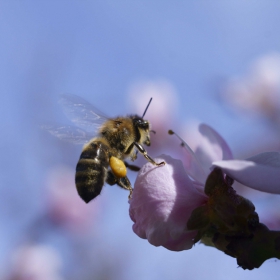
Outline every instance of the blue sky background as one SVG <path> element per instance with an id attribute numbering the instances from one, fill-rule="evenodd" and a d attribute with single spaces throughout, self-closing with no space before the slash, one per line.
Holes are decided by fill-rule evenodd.
<path id="1" fill-rule="evenodd" d="M 109 115 L 132 113 L 128 95 L 130 86 L 139 81 L 168 81 L 176 89 L 178 101 L 176 126 L 193 119 L 205 122 L 215 128 L 226 140 L 237 155 L 248 148 L 258 144 L 264 134 L 269 138 L 269 129 L 266 122 L 260 118 L 248 118 L 236 114 L 219 100 L 218 95 L 223 85 L 233 77 L 243 75 L 254 60 L 268 53 L 280 51 L 279 18 L 280 1 L 216 1 L 65 1 L 0 1 L 0 58 L 1 126 L 2 136 L 0 142 L 2 150 L 1 158 L 0 215 L 1 230 L 0 237 L 0 273 L 5 274 L 9 269 L 11 256 L 14 250 L 25 242 L 26 229 L 44 209 L 45 182 L 50 170 L 59 165 L 65 165 L 74 171 L 82 147 L 62 143 L 39 129 L 39 125 L 47 121 L 63 123 L 67 121 L 57 103 L 58 93 L 72 93 L 83 97 Z M 179 253 L 170 252 L 162 248 L 156 248 L 136 236 L 131 229 L 132 222 L 128 215 L 127 195 L 117 188 L 105 187 L 98 203 L 100 209 L 97 220 L 92 223 L 97 233 L 86 240 L 91 253 L 84 263 L 86 268 L 91 267 L 97 275 L 102 274 L 99 270 L 111 268 L 115 276 L 109 279 L 216 279 L 278 279 L 280 271 L 279 262 L 269 261 L 259 269 L 249 272 L 238 268 L 235 260 L 213 249 L 198 245 L 192 250 Z M 96 279 L 80 275 L 81 271 L 75 265 L 75 246 L 86 247 L 57 231 L 48 229 L 39 238 L 41 242 L 57 248 L 63 260 L 62 273 L 68 279 Z M 156 106 L 156 99 L 151 106 Z"/>

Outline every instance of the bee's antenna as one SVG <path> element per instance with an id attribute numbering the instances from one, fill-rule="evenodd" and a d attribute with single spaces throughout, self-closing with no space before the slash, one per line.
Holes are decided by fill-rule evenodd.
<path id="1" fill-rule="evenodd" d="M 143 119 L 149 106 L 152 100 L 152 98 L 150 98 L 148 105 L 147 105 L 145 110 L 142 116 Z"/>
<path id="2" fill-rule="evenodd" d="M 152 99 L 151 97 L 148 103 L 142 116 L 143 119 L 145 115 L 150 104 L 152 100 Z M 136 156 L 138 154 L 138 150 L 136 150 Z M 153 131 L 154 133 L 156 132 L 154 131 Z"/>

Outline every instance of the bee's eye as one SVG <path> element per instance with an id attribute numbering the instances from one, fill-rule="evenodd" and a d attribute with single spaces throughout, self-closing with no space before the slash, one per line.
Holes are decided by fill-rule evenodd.
<path id="1" fill-rule="evenodd" d="M 147 121 L 143 121 L 142 126 L 143 129 L 149 129 L 149 123 Z"/>
<path id="2" fill-rule="evenodd" d="M 138 119 L 136 121 L 135 119 L 135 124 L 137 127 L 147 130 L 145 129 L 149 129 L 149 122 L 142 119 Z"/>

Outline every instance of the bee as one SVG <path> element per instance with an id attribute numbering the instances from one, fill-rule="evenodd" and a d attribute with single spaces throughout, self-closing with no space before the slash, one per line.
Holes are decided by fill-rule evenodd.
<path id="1" fill-rule="evenodd" d="M 158 166 L 163 166 L 165 162 L 156 163 L 148 154 L 143 145 L 150 146 L 150 123 L 143 119 L 152 99 L 151 98 L 142 116 L 135 115 L 121 116 L 114 118 L 110 118 L 106 117 L 92 106 L 90 103 L 75 95 L 63 94 L 60 100 L 65 114 L 76 126 L 44 126 L 50 133 L 59 138 L 74 143 L 85 143 L 83 149 L 76 167 L 75 182 L 77 191 L 80 197 L 87 203 L 100 194 L 105 183 L 112 185 L 117 185 L 130 192 L 129 197 L 131 197 L 133 189 L 127 175 L 127 168 L 134 171 L 139 171 L 139 167 L 130 164 L 125 161 L 127 159 L 134 161 L 137 157 L 138 150 L 151 164 Z"/>

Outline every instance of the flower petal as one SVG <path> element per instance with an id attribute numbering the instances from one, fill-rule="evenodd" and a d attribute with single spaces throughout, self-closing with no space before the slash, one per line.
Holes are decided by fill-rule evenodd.
<path id="1" fill-rule="evenodd" d="M 280 152 L 265 152 L 252 157 L 246 160 L 233 160 L 221 161 L 213 162 L 213 166 L 219 167 L 228 175 L 235 180 L 251 188 L 265 192 L 271 193 L 280 194 Z"/>
<path id="2" fill-rule="evenodd" d="M 145 164 L 140 171 L 136 180 L 133 195 L 130 201 L 130 218 L 134 221 L 133 230 L 140 238 L 147 238 L 150 243 L 156 246 L 162 246 L 170 250 L 178 251 L 189 249 L 193 246 L 193 239 L 196 235 L 196 231 L 186 231 L 186 225 L 192 211 L 206 201 L 207 197 L 196 189 L 192 182 L 185 171 L 182 162 L 174 159 L 169 156 L 163 155 L 156 159 L 158 162 L 163 160 L 167 163 L 162 167 L 157 167 L 149 163 Z"/>
<path id="3" fill-rule="evenodd" d="M 187 174 L 199 184 L 203 186 L 205 181 L 206 181 L 207 176 L 207 172 L 205 172 L 205 171 L 199 160 L 193 151 L 189 146 L 180 136 L 176 134 L 177 136 L 182 142 L 183 147 L 185 148 L 186 154 L 184 157 L 184 161 L 187 173 Z"/>
<path id="4" fill-rule="evenodd" d="M 212 161 L 220 159 L 225 160 L 233 159 L 233 156 L 231 150 L 226 142 L 219 133 L 209 126 L 205 124 L 200 124 L 199 126 L 199 130 L 200 132 L 208 141 L 211 144 L 213 153 L 212 154 Z"/>

